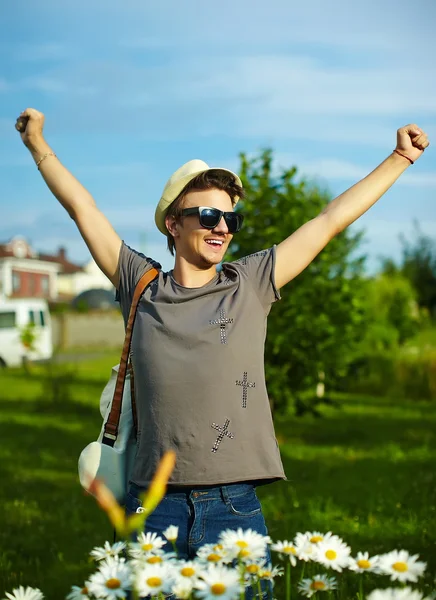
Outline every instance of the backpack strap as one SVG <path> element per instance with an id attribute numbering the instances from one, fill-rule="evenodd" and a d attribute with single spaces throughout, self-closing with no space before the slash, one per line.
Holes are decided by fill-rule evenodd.
<path id="1" fill-rule="evenodd" d="M 102 443 L 113 447 L 117 438 L 126 376 L 128 366 L 133 328 L 139 302 L 148 285 L 159 275 L 159 271 L 153 267 L 143 275 L 136 286 L 129 314 L 123 348 L 117 378 L 110 414 L 104 428 Z M 136 411 L 136 407 L 132 407 L 132 412 Z"/>

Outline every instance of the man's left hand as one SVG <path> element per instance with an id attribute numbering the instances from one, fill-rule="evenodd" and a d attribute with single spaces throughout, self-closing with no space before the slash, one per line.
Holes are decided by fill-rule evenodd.
<path id="1" fill-rule="evenodd" d="M 410 124 L 397 130 L 397 141 L 396 150 L 405 155 L 414 162 L 418 159 L 429 145 L 428 137 L 426 133 L 415 124 Z"/>

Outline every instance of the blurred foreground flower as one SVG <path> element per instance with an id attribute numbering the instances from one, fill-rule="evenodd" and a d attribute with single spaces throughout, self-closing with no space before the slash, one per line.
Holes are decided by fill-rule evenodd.
<path id="1" fill-rule="evenodd" d="M 145 521 L 148 515 L 152 513 L 163 498 L 165 494 L 168 481 L 174 468 L 176 460 L 176 455 L 174 451 L 168 451 L 162 458 L 148 490 L 141 497 L 142 508 L 140 512 L 134 514 L 126 517 L 124 509 L 120 506 L 112 493 L 100 479 L 94 479 L 89 488 L 90 493 L 95 496 L 99 505 L 107 514 L 118 535 L 123 538 L 127 538 L 133 531 L 137 531 L 143 529 Z"/>

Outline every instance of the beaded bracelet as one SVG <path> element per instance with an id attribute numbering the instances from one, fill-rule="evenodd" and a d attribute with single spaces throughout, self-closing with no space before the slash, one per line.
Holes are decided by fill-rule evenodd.
<path id="1" fill-rule="evenodd" d="M 39 171 L 39 166 L 47 157 L 52 156 L 56 157 L 56 154 L 52 152 L 47 152 L 49 153 L 45 153 L 36 163 L 36 165 Z"/>
<path id="2" fill-rule="evenodd" d="M 407 156 L 403 154 L 396 149 L 392 152 L 399 154 L 397 155 L 401 156 L 406 159 L 413 165 L 414 163 L 414 161 Z"/>

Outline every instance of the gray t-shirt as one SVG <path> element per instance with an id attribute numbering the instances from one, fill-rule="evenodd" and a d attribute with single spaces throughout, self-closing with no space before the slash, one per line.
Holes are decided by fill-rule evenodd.
<path id="1" fill-rule="evenodd" d="M 131 481 L 141 487 L 147 487 L 165 450 L 174 449 L 177 456 L 175 469 L 169 483 L 175 485 L 206 485 L 248 481 L 255 481 L 259 484 L 287 478 L 284 473 L 274 429 L 264 376 L 264 347 L 267 317 L 272 303 L 280 298 L 274 283 L 275 247 L 224 265 L 208 284 L 199 288 L 186 288 L 176 282 L 170 273 L 160 272 L 159 277 L 148 287 L 139 304 L 132 339 L 132 360 L 135 376 L 135 389 L 138 419 L 137 455 Z M 120 281 L 118 295 L 125 322 L 128 316 L 135 286 L 146 270 L 159 264 L 123 244 L 120 253 Z"/>

